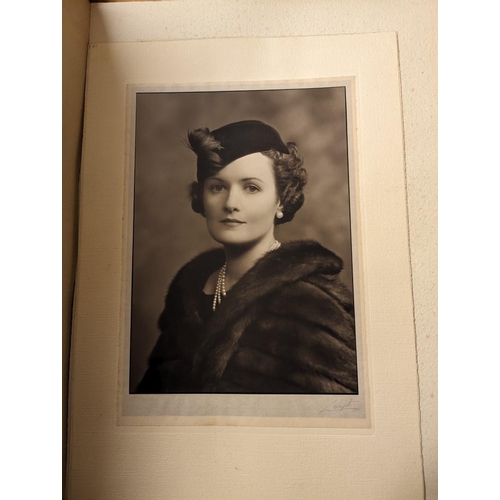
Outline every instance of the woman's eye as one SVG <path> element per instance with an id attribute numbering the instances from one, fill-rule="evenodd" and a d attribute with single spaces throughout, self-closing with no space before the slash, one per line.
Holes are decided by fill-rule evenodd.
<path id="1" fill-rule="evenodd" d="M 224 188 L 224 186 L 222 185 L 213 185 L 209 187 L 209 190 L 213 192 L 221 192 Z"/>
<path id="2" fill-rule="evenodd" d="M 251 185 L 247 186 L 246 187 L 247 191 L 251 193 L 255 193 L 260 191 L 260 190 L 257 186 Z"/>

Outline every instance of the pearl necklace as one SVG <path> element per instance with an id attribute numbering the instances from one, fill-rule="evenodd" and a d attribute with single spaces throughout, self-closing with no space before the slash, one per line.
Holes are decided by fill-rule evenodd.
<path id="1" fill-rule="evenodd" d="M 218 304 L 221 304 L 222 298 L 226 296 L 225 280 L 227 263 L 224 263 L 220 271 L 218 276 L 214 298 L 212 308 L 214 312 Z M 278 249 L 281 245 L 280 241 L 275 240 L 275 241 L 268 251 L 269 252 Z"/>

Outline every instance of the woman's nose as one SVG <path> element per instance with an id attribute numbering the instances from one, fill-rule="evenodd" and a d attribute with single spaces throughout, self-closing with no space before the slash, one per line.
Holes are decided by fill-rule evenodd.
<path id="1" fill-rule="evenodd" d="M 229 189 L 231 190 L 228 190 L 224 208 L 228 213 L 230 213 L 234 211 L 239 211 L 239 207 L 238 196 L 235 190 L 233 189 Z"/>

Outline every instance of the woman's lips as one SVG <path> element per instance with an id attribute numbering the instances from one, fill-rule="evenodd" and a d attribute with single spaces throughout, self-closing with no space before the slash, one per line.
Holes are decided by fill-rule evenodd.
<path id="1" fill-rule="evenodd" d="M 230 226 L 237 226 L 243 224 L 245 224 L 245 222 L 235 219 L 227 219 L 227 218 L 220 221 L 222 223 L 225 225 Z"/>

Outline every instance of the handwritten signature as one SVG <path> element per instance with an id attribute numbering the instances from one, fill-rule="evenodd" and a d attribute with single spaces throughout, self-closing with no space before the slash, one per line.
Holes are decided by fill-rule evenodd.
<path id="1" fill-rule="evenodd" d="M 344 400 L 335 401 L 323 409 L 319 412 L 320 414 L 326 412 L 342 412 L 346 410 L 359 411 L 360 409 L 359 405 L 360 403 L 352 398 L 351 397 L 348 401 Z"/>

